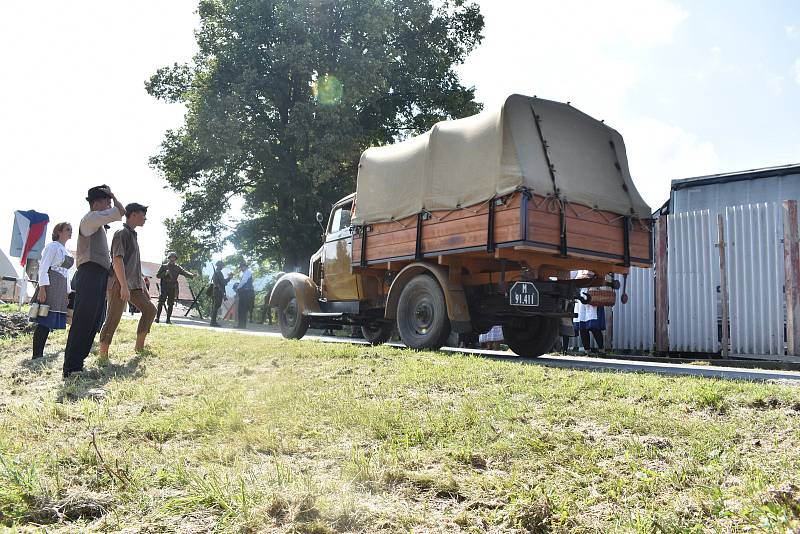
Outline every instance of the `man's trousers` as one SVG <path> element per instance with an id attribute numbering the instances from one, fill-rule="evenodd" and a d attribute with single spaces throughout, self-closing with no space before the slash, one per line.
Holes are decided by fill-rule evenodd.
<path id="1" fill-rule="evenodd" d="M 63 370 L 64 376 L 83 369 L 83 364 L 91 349 L 96 334 L 99 330 L 105 315 L 106 307 L 106 294 L 108 279 L 108 270 L 99 264 L 91 262 L 87 262 L 78 267 L 72 282 L 75 293 L 72 323 L 69 330 L 65 351 Z"/>
<path id="2" fill-rule="evenodd" d="M 107 317 L 100 334 L 100 342 L 110 344 L 117 328 L 126 304 L 121 298 L 120 293 L 120 285 L 115 277 L 109 292 L 108 312 Z M 149 295 L 140 289 L 130 290 L 130 301 L 142 313 L 138 323 L 137 334 L 148 333 L 156 314 L 156 308 L 150 301 Z"/>

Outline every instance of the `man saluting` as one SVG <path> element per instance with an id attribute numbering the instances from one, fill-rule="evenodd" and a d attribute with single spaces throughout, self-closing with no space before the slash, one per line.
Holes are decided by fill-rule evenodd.
<path id="1" fill-rule="evenodd" d="M 109 269 L 111 262 L 105 225 L 120 220 L 125 213 L 125 209 L 106 184 L 89 189 L 86 199 L 89 204 L 90 210 L 82 219 L 79 226 L 76 255 L 77 271 L 72 281 L 72 286 L 76 290 L 73 309 L 72 325 L 69 331 L 65 351 L 63 375 L 66 379 L 70 374 L 82 371 L 84 362 L 90 351 L 96 334 L 100 329 L 106 309 L 106 293 Z"/>

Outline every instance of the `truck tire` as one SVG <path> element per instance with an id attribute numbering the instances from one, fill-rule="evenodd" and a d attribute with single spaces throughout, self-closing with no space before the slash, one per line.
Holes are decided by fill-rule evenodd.
<path id="1" fill-rule="evenodd" d="M 504 343 L 515 353 L 520 356 L 533 358 L 538 357 L 551 351 L 559 335 L 560 318 L 539 317 L 528 320 L 526 327 L 521 328 L 508 325 L 503 326 Z"/>
<path id="2" fill-rule="evenodd" d="M 361 331 L 364 339 L 372 345 L 379 345 L 384 343 L 389 340 L 392 334 L 393 328 L 393 324 L 381 324 L 379 325 L 361 326 Z"/>
<path id="3" fill-rule="evenodd" d="M 446 341 L 450 332 L 450 324 L 447 314 L 447 307 L 443 291 L 439 284 L 432 276 L 421 274 L 411 279 L 409 283 L 404 287 L 398 303 L 397 314 L 397 324 L 400 337 L 404 344 L 410 348 L 418 350 L 428 349 L 433 350 L 439 349 Z"/>
<path id="4" fill-rule="evenodd" d="M 291 339 L 299 339 L 303 337 L 308 330 L 310 321 L 308 317 L 301 314 L 298 308 L 296 296 L 292 296 L 291 298 L 286 300 L 283 304 L 278 307 L 278 320 L 281 332 L 284 338 Z"/>

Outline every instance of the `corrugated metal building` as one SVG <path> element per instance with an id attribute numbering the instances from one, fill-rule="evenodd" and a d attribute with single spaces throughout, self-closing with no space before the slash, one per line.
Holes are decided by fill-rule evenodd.
<path id="1" fill-rule="evenodd" d="M 772 203 L 792 199 L 800 199 L 800 164 L 789 165 L 729 173 L 720 174 L 673 180 L 666 212 L 675 214 L 708 209 L 713 215 L 724 213 L 725 207 L 762 203 Z"/>
<path id="2" fill-rule="evenodd" d="M 718 352 L 728 349 L 731 355 L 778 358 L 783 356 L 791 336 L 786 333 L 786 284 L 792 274 L 790 262 L 784 257 L 786 235 L 784 225 L 787 209 L 783 201 L 800 199 L 800 164 L 674 180 L 671 187 L 670 199 L 655 215 L 662 230 L 661 237 L 665 242 L 660 269 L 646 269 L 632 273 L 629 282 L 631 301 L 637 303 L 635 311 L 617 307 L 614 314 L 614 348 L 640 350 L 649 348 L 677 352 Z M 723 319 L 723 295 L 727 297 L 726 318 Z M 656 272 L 661 272 L 666 283 L 660 286 Z M 721 275 L 723 264 L 727 280 L 723 282 Z M 788 240 L 797 246 L 795 237 Z"/>

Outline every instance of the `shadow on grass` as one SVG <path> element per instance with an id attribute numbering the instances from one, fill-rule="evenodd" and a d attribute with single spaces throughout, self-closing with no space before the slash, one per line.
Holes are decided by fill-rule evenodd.
<path id="1" fill-rule="evenodd" d="M 116 363 L 112 362 L 105 366 L 95 369 L 86 370 L 79 373 L 75 373 L 64 379 L 60 387 L 56 398 L 56 402 L 74 402 L 85 398 L 100 399 L 105 396 L 104 386 L 113 380 L 121 378 L 136 378 L 142 376 L 143 370 L 139 367 L 143 359 L 154 354 L 151 350 L 145 349 L 123 363 Z"/>

